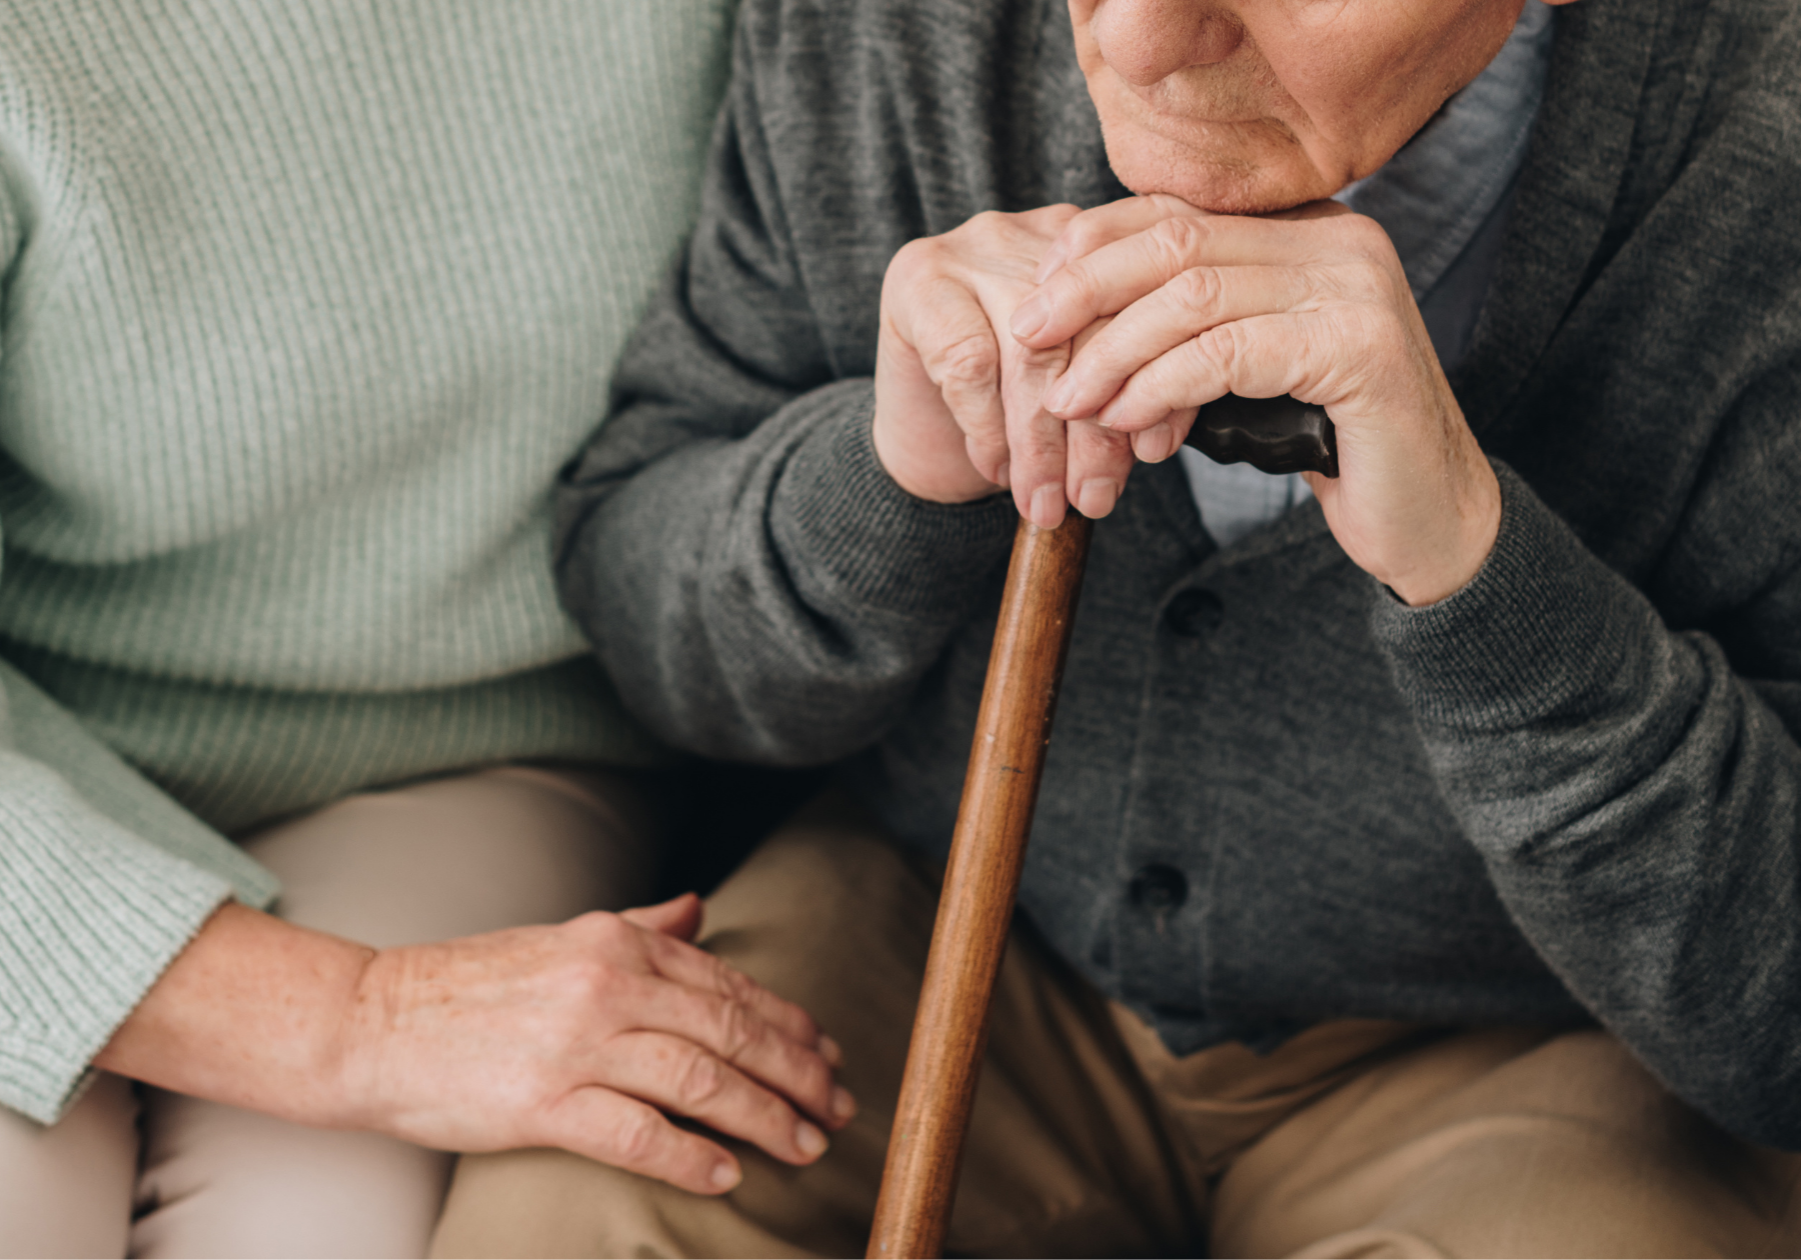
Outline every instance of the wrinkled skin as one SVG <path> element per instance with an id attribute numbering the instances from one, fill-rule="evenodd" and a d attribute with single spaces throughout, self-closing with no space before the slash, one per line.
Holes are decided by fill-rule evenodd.
<path id="1" fill-rule="evenodd" d="M 908 492 L 936 502 L 965 502 L 1009 487 L 1023 515 L 1054 528 L 1070 505 L 1095 518 L 1112 510 L 1135 462 L 1168 459 L 1184 439 L 1199 406 L 1225 394 L 1295 397 L 1325 407 L 1338 429 L 1340 478 L 1308 476 L 1336 537 L 1353 560 L 1411 604 L 1434 603 L 1468 583 L 1491 550 L 1500 519 L 1500 488 L 1445 379 L 1392 246 L 1378 226 L 1323 199 L 1380 166 L 1499 52 L 1520 13 L 1521 0 L 1069 0 L 1077 50 L 1117 174 L 1138 197 L 1082 213 L 1066 205 L 1012 215 L 985 214 L 942 236 L 911 243 L 893 259 L 883 289 L 874 438 L 883 465 Z"/>

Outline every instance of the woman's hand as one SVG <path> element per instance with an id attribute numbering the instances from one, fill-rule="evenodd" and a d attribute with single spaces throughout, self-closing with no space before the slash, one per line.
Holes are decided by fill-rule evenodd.
<path id="1" fill-rule="evenodd" d="M 1024 345 L 1007 332 L 1017 304 L 1032 292 L 1043 254 L 1078 211 L 1072 206 L 1054 206 L 1022 214 L 987 213 L 942 236 L 914 240 L 897 253 L 884 278 L 876 379 L 875 448 L 887 471 L 909 493 L 937 502 L 967 502 L 1010 486 L 1021 513 L 1047 529 L 1060 523 L 1069 502 L 1091 518 L 1107 515 L 1119 495 L 1133 462 L 1128 438 L 1093 425 L 1068 425 L 1042 409 L 1041 398 L 1069 362 L 1071 333 L 1059 340 Z"/>
<path id="2" fill-rule="evenodd" d="M 1337 427 L 1340 478 L 1307 474 L 1335 535 L 1350 557 L 1412 605 L 1434 602 L 1456 591 L 1476 573 L 1494 543 L 1500 516 L 1499 486 L 1445 379 L 1392 245 L 1377 224 L 1326 202 L 1268 219 L 1213 215 L 1166 196 L 1131 198 L 1070 217 L 1042 260 L 1039 288 L 1016 307 L 1008 328 L 1019 345 L 1048 354 L 1109 316 L 1112 322 L 1089 337 L 1042 401 L 1045 410 L 1069 422 L 1089 421 L 1130 438 L 1139 458 L 1157 461 L 1176 451 L 1200 406 L 1229 392 L 1251 397 L 1289 395 L 1324 407 Z"/>
<path id="3" fill-rule="evenodd" d="M 802 1012 L 690 943 L 700 924 L 701 903 L 691 896 L 649 909 L 584 915 L 561 925 L 521 928 L 429 945 L 373 951 L 233 905 L 218 912 L 97 1058 L 96 1065 L 162 1086 L 320 1126 L 376 1130 L 427 1146 L 463 1152 L 554 1145 L 701 1193 L 719 1193 L 738 1184 L 739 1165 L 719 1144 L 670 1122 L 667 1112 L 748 1141 L 789 1164 L 809 1164 L 827 1148 L 819 1127 L 842 1128 L 856 1107 L 832 1076 L 840 1052 Z"/>

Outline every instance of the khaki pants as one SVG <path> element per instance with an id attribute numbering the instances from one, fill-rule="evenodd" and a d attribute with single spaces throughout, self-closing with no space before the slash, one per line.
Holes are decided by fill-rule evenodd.
<path id="1" fill-rule="evenodd" d="M 1178 1060 L 1130 1013 L 1110 1007 L 1017 931 L 1004 965 L 947 1248 L 953 1254 L 1036 1255 L 1169 1254 L 1371 1256 L 1504 1255 L 1780 1255 L 1801 1252 L 1797 1157 L 1752 1148 L 1725 1135 L 1662 1089 L 1605 1033 L 1509 1029 L 1455 1032 L 1368 1021 L 1320 1025 L 1264 1058 L 1229 1044 Z M 709 903 L 705 938 L 714 952 L 810 1010 L 846 1049 L 844 1076 L 863 1111 L 814 1167 L 794 1170 L 738 1145 L 746 1179 L 729 1197 L 703 1198 L 559 1152 L 525 1151 L 463 1159 L 433 1246 L 434 1255 L 659 1256 L 862 1255 L 934 912 L 933 882 L 843 811 L 814 811 L 766 843 Z"/>
<path id="2" fill-rule="evenodd" d="M 259 1114 L 150 1089 L 104 1074 L 61 1122 L 45 1129 L 0 1108 L 0 1256 L 422 1256 L 439 1211 L 454 1157 L 379 1135 L 308 1129 Z M 651 888 L 650 841 L 631 790 L 621 780 L 599 775 L 507 767 L 347 799 L 252 838 L 245 846 L 284 879 L 284 918 L 376 946 L 442 939 L 643 902 Z"/>

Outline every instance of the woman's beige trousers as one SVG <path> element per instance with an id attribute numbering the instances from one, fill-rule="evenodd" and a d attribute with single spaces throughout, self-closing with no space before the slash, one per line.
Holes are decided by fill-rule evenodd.
<path id="1" fill-rule="evenodd" d="M 423 1255 L 442 1204 L 454 1157 L 377 1135 L 307 1129 L 251 1112 L 153 1090 L 104 1074 L 60 1123 L 45 1129 L 0 1108 L 0 1256 L 310 1257 Z M 652 873 L 645 828 L 622 781 L 595 774 L 504 767 L 351 798 L 253 837 L 245 846 L 285 881 L 280 913 L 291 921 L 377 946 L 436 940 L 640 903 L 649 895 Z"/>

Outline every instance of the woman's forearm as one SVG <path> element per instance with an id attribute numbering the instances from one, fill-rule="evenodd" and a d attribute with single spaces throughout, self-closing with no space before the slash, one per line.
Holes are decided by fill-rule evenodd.
<path id="1" fill-rule="evenodd" d="M 354 1126 L 343 1088 L 346 1016 L 353 1010 L 359 982 L 377 951 L 230 902 L 216 912 L 96 1057 L 95 1066 L 164 1088 L 320 1126 Z"/>
<path id="2" fill-rule="evenodd" d="M 841 1128 L 855 1113 L 854 1101 L 833 1079 L 840 1054 L 807 1015 L 691 945 L 702 918 L 699 900 L 689 895 L 660 906 L 377 951 L 231 904 L 215 914 L 99 1054 L 96 1066 L 170 1089 L 312 1125 L 374 1130 L 434 1148 L 466 1152 L 555 1145 L 705 1194 L 730 1189 L 740 1177 L 736 1160 L 719 1144 L 670 1123 L 665 1113 L 683 1114 L 795 1164 L 811 1163 L 827 1148 L 823 1128 Z"/>

